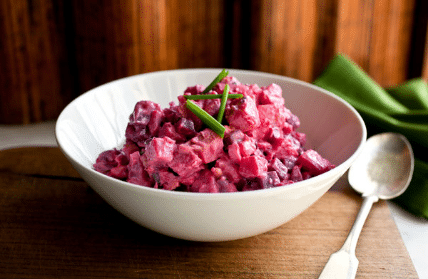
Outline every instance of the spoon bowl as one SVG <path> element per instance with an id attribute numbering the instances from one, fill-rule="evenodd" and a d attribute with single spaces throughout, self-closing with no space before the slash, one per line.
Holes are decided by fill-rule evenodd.
<path id="1" fill-rule="evenodd" d="M 414 163 L 411 145 L 405 137 L 399 134 L 393 133 L 382 133 L 368 139 L 362 152 L 349 169 L 348 178 L 350 184 L 353 189 L 363 195 L 363 197 L 372 195 L 384 200 L 395 198 L 402 194 L 407 188 L 410 182 L 413 173 Z"/>
<path id="2" fill-rule="evenodd" d="M 412 178 L 414 166 L 414 157 L 411 145 L 406 138 L 402 135 L 394 133 L 383 133 L 371 137 L 367 140 L 362 152 L 350 167 L 348 174 L 348 179 L 351 187 L 362 195 L 364 199 L 360 210 L 353 226 L 344 244 L 341 249 L 331 255 L 319 278 L 323 279 L 328 278 L 355 278 L 359 262 L 355 254 L 356 245 L 365 221 L 367 218 L 373 203 L 381 199 L 385 200 L 394 198 L 402 194 L 407 188 Z"/>

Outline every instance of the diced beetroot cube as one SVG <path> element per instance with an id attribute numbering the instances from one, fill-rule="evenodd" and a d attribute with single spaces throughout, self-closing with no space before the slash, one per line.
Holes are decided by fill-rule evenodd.
<path id="1" fill-rule="evenodd" d="M 278 107 L 274 105 L 270 104 L 271 105 L 261 105 L 257 106 L 261 123 L 263 125 L 268 125 L 270 124 L 276 126 L 281 126 L 286 120 L 288 116 L 290 116 L 285 113 L 285 109 L 282 105 L 282 107 Z"/>
<path id="2" fill-rule="evenodd" d="M 175 125 L 175 128 L 178 133 L 185 136 L 189 138 L 195 136 L 196 134 L 193 121 L 189 119 L 185 118 L 181 118 Z"/>
<path id="3" fill-rule="evenodd" d="M 205 88 L 204 86 L 200 85 L 194 85 L 196 86 L 187 87 L 185 91 L 184 90 L 184 94 L 189 93 L 191 95 L 200 95 L 203 91 Z"/>
<path id="4" fill-rule="evenodd" d="M 216 115 L 218 112 L 220 107 L 221 101 L 220 99 L 206 99 L 208 100 L 204 100 L 204 103 L 202 108 L 209 114 L 212 116 Z"/>
<path id="5" fill-rule="evenodd" d="M 284 106 L 284 100 L 282 97 L 282 91 L 281 87 L 276 84 L 271 84 L 265 87 L 261 87 L 260 91 L 258 95 L 258 103 L 261 104 L 274 104 L 278 106 Z"/>
<path id="6" fill-rule="evenodd" d="M 186 107 L 186 102 L 185 102 L 181 104 L 180 103 L 179 109 L 181 113 L 183 116 L 184 117 L 193 121 L 194 125 L 195 131 L 200 131 L 203 126 L 203 124 L 202 120 Z M 195 100 L 191 101 L 193 102 L 197 105 L 202 108 L 203 104 L 203 100 Z"/>
<path id="7" fill-rule="evenodd" d="M 166 122 L 170 122 L 173 124 L 175 124 L 182 116 L 180 112 L 179 111 L 179 107 L 172 103 L 170 104 L 170 108 L 166 108 L 163 110 L 164 120 Z"/>
<path id="8" fill-rule="evenodd" d="M 160 128 L 160 125 L 163 119 L 163 112 L 158 110 L 155 110 L 151 112 L 150 117 L 150 122 L 149 120 L 148 125 L 149 131 L 151 136 L 156 136 Z"/>
<path id="9" fill-rule="evenodd" d="M 185 104 L 187 100 L 185 97 L 185 95 L 192 95 L 188 93 L 184 93 L 183 95 L 179 95 L 177 98 L 179 102 L 178 108 L 180 112 L 182 112 L 181 109 L 183 104 Z"/>
<path id="10" fill-rule="evenodd" d="M 284 135 L 284 137 L 290 139 L 292 143 L 296 146 L 298 146 L 301 150 L 302 146 L 300 139 L 301 141 L 305 143 L 306 141 L 306 137 L 304 136 L 302 137 L 295 132 L 290 133 L 292 134 Z"/>
<path id="11" fill-rule="evenodd" d="M 236 77 L 232 76 L 227 76 L 223 78 L 218 84 L 220 84 L 239 85 L 241 84 L 239 80 Z"/>
<path id="12" fill-rule="evenodd" d="M 212 89 L 212 91 L 216 92 L 218 94 L 222 94 L 224 91 L 225 85 L 229 83 L 223 81 L 227 78 L 227 77 L 223 79 L 224 80 L 220 82 L 215 85 Z M 229 92 L 230 94 L 230 91 Z"/>
<path id="13" fill-rule="evenodd" d="M 118 166 L 111 169 L 109 173 L 109 176 L 120 179 L 123 179 L 127 178 L 128 174 L 128 169 L 127 165 L 118 165 Z"/>
<path id="14" fill-rule="evenodd" d="M 239 94 L 239 93 L 252 98 L 256 101 L 258 99 L 258 95 L 262 92 L 262 89 L 256 84 L 249 84 L 251 85 L 245 84 L 232 84 L 230 94 Z"/>
<path id="15" fill-rule="evenodd" d="M 228 181 L 224 176 L 217 180 L 217 183 L 219 187 L 219 192 L 236 192 L 238 191 L 235 185 L 229 181 Z"/>
<path id="16" fill-rule="evenodd" d="M 162 110 L 159 104 L 147 100 L 143 100 L 136 103 L 134 110 L 130 117 L 130 121 L 139 122 L 153 111 L 156 110 L 160 111 Z"/>
<path id="17" fill-rule="evenodd" d="M 335 167 L 326 159 L 322 157 L 319 153 L 314 150 L 310 149 L 311 150 L 304 151 L 296 161 L 296 165 L 300 165 L 303 169 L 309 172 L 312 176 L 318 175 L 327 171 Z"/>
<path id="18" fill-rule="evenodd" d="M 235 94 L 239 92 L 236 92 L 236 88 L 241 86 L 241 84 L 239 81 L 239 80 L 232 76 L 227 76 L 224 78 L 218 83 L 214 86 L 213 91 L 217 92 L 217 94 L 222 94 L 224 90 L 226 84 L 229 84 L 230 88 L 230 94 Z"/>
<path id="19" fill-rule="evenodd" d="M 300 146 L 304 146 L 306 143 L 306 134 L 298 132 L 293 131 L 292 133 L 291 133 L 294 138 L 299 141 L 300 145 Z"/>
<path id="20" fill-rule="evenodd" d="M 157 168 L 165 165 L 170 162 L 173 158 L 174 151 L 176 147 L 175 141 L 167 136 L 162 138 L 153 138 L 149 144 L 146 147 L 145 153 L 141 156 L 143 164 L 147 169 L 149 173 L 153 171 Z"/>
<path id="21" fill-rule="evenodd" d="M 219 190 L 219 186 L 216 182 L 215 177 L 211 171 L 209 170 L 205 170 L 200 173 L 200 174 L 196 179 L 194 183 L 191 185 L 190 190 L 193 192 L 215 193 L 217 193 L 221 190 Z"/>
<path id="22" fill-rule="evenodd" d="M 108 150 L 101 153 L 100 154 L 96 160 L 96 162 L 93 166 L 96 171 L 100 172 L 105 174 L 118 165 L 118 162 L 116 161 L 116 157 L 121 153 L 116 149 L 112 149 L 114 150 Z"/>
<path id="23" fill-rule="evenodd" d="M 179 178 L 172 173 L 166 170 L 161 170 L 157 172 L 157 179 L 159 180 L 159 184 L 161 185 L 163 189 L 168 190 L 173 190 L 180 186 L 179 179 Z"/>
<path id="24" fill-rule="evenodd" d="M 226 118 L 230 126 L 243 131 L 244 132 L 254 129 L 260 126 L 260 120 L 258 111 L 256 105 L 254 101 L 251 97 L 243 97 L 245 98 L 236 99 L 230 104 L 230 109 L 226 111 Z"/>
<path id="25" fill-rule="evenodd" d="M 300 127 L 300 121 L 298 117 L 296 115 L 292 114 L 291 114 L 289 118 L 287 120 L 288 123 L 292 125 L 294 130 L 295 130 Z"/>
<path id="26" fill-rule="evenodd" d="M 147 101 L 145 100 L 143 101 L 137 102 L 134 108 L 133 112 L 130 116 L 129 121 L 130 119 L 130 123 L 138 123 L 143 125 L 147 125 L 150 119 L 151 112 L 155 110 L 161 111 L 161 109 L 160 105 L 151 101 Z"/>
<path id="27" fill-rule="evenodd" d="M 183 135 L 178 133 L 172 123 L 168 122 L 166 124 L 165 122 L 161 128 L 160 128 L 158 133 L 158 137 L 162 138 L 163 137 L 168 137 L 176 141 L 177 142 L 182 142 L 186 141 L 186 139 Z"/>
<path id="28" fill-rule="evenodd" d="M 298 119 L 289 109 L 284 106 L 280 106 L 277 111 L 280 116 L 278 116 L 278 119 L 285 119 L 283 120 L 285 121 L 281 122 L 283 126 L 286 123 L 288 123 L 288 120 L 291 118 L 296 117 L 296 121 L 298 121 L 298 125 L 300 125 L 299 117 Z M 299 126 L 294 127 L 297 129 L 298 127 Z"/>
<path id="29" fill-rule="evenodd" d="M 250 85 L 246 85 L 248 86 L 248 90 L 252 91 L 257 95 L 261 93 L 262 91 L 262 89 L 258 86 L 260 85 L 254 84 L 248 84 Z"/>
<path id="30" fill-rule="evenodd" d="M 254 153 L 257 148 L 256 144 L 254 139 L 249 137 L 245 137 L 245 140 L 242 141 L 238 143 L 240 150 L 241 157 L 246 157 L 251 155 L 254 154 Z"/>
<path id="31" fill-rule="evenodd" d="M 278 177 L 282 180 L 288 179 L 289 175 L 288 172 L 288 168 L 277 158 L 275 158 L 271 161 L 270 168 L 273 170 L 277 173 Z"/>
<path id="32" fill-rule="evenodd" d="M 225 133 L 224 141 L 226 145 L 229 145 L 233 143 L 238 143 L 242 141 L 244 139 L 245 135 L 241 130 L 235 130 L 228 134 Z"/>
<path id="33" fill-rule="evenodd" d="M 147 173 L 144 169 L 143 165 L 140 159 L 140 155 L 138 151 L 136 151 L 130 155 L 130 160 L 128 166 L 127 165 L 128 171 L 128 175 L 127 182 L 128 182 L 139 185 L 150 187 L 152 183 L 148 174 Z"/>
<path id="34" fill-rule="evenodd" d="M 232 129 L 229 125 L 224 125 L 225 129 L 224 138 L 225 140 L 227 137 L 231 137 L 230 136 L 235 130 L 236 129 Z"/>
<path id="35" fill-rule="evenodd" d="M 291 123 L 290 125 L 288 122 L 284 122 L 282 126 L 282 130 L 284 134 L 288 134 L 294 131 L 294 128 Z"/>
<path id="36" fill-rule="evenodd" d="M 260 179 L 247 179 L 245 184 L 244 185 L 242 189 L 242 191 L 252 191 L 262 189 L 262 187 Z"/>
<path id="37" fill-rule="evenodd" d="M 250 178 L 263 177 L 267 171 L 267 167 L 268 163 L 266 159 L 264 157 L 258 156 L 251 156 L 243 158 L 242 158 L 239 169 L 239 173 L 244 177 L 246 178 Z"/>
<path id="38" fill-rule="evenodd" d="M 272 146 L 269 142 L 261 140 L 257 142 L 257 148 L 261 150 L 264 153 L 268 153 L 272 151 Z"/>
<path id="39" fill-rule="evenodd" d="M 255 97 L 254 92 L 251 91 L 247 85 L 243 84 L 229 84 L 230 87 L 229 94 L 241 94 L 245 97 L 249 97 L 254 99 L 255 101 L 256 95 Z M 223 90 L 218 94 L 222 94 L 224 92 L 224 88 L 222 88 Z M 232 101 L 234 100 L 229 100 Z"/>
<path id="40" fill-rule="evenodd" d="M 143 164 L 141 163 L 141 159 L 140 156 L 141 158 L 140 152 L 136 151 L 132 153 L 129 156 L 129 161 L 128 166 L 135 165 Z"/>
<path id="41" fill-rule="evenodd" d="M 280 86 L 274 83 L 270 84 L 271 85 L 261 87 L 261 90 L 271 96 L 282 97 L 282 90 Z"/>
<path id="42" fill-rule="evenodd" d="M 274 147 L 273 153 L 274 152 L 276 157 L 280 159 L 282 159 L 288 156 L 292 156 L 296 157 L 299 155 L 300 145 L 297 140 L 298 145 L 297 143 L 296 145 L 296 140 L 290 137 L 285 137 L 277 140 L 277 145 L 272 146 Z"/>
<path id="43" fill-rule="evenodd" d="M 242 157 L 241 158 L 240 148 L 237 142 L 234 143 L 230 145 L 229 144 L 228 150 L 228 154 L 230 158 L 233 162 L 238 163 L 241 161 Z"/>
<path id="44" fill-rule="evenodd" d="M 261 149 L 256 149 L 254 153 L 254 156 L 258 156 L 263 157 L 266 159 L 264 154 L 263 151 L 259 150 Z"/>
<path id="45" fill-rule="evenodd" d="M 152 112 L 157 111 L 161 112 L 161 108 L 160 105 L 155 103 L 151 101 L 141 101 L 136 104 L 132 113 L 129 118 L 129 122 L 126 129 L 125 135 L 126 139 L 132 140 L 134 142 L 140 144 L 150 137 L 150 133 L 147 127 L 150 121 Z"/>
<path id="46" fill-rule="evenodd" d="M 179 181 L 180 183 L 185 185 L 188 186 L 192 185 L 197 178 L 199 177 L 200 173 L 201 172 L 194 172 L 193 174 L 189 175 L 179 176 Z"/>
<path id="47" fill-rule="evenodd" d="M 309 172 L 305 171 L 303 172 L 302 173 L 302 179 L 305 180 L 311 178 L 312 176 Z"/>
<path id="48" fill-rule="evenodd" d="M 266 176 L 261 179 L 261 184 L 264 190 L 265 189 L 275 187 L 279 185 L 280 185 L 280 179 L 276 171 L 271 171 L 267 172 Z"/>
<path id="49" fill-rule="evenodd" d="M 149 130 L 147 129 L 147 125 L 143 125 L 138 123 L 128 123 L 128 124 L 126 128 L 125 135 L 126 139 L 135 143 L 140 147 L 144 146 L 144 143 L 150 136 Z"/>
<path id="50" fill-rule="evenodd" d="M 284 156 L 286 157 L 281 159 L 284 164 L 287 168 L 287 169 L 291 170 L 294 167 L 297 160 L 297 156 Z"/>
<path id="51" fill-rule="evenodd" d="M 266 135 L 266 140 L 272 144 L 273 146 L 277 146 L 281 144 L 281 140 L 282 141 L 284 136 L 282 132 L 278 127 L 274 126 L 275 127 L 270 127 Z"/>
<path id="52" fill-rule="evenodd" d="M 220 157 L 223 153 L 223 142 L 222 138 L 215 133 L 215 132 L 208 128 L 207 128 L 202 131 L 195 137 L 191 139 L 191 143 L 192 143 L 195 151 L 202 160 L 204 164 L 207 164 L 214 161 Z"/>
<path id="53" fill-rule="evenodd" d="M 251 97 L 255 102 L 257 102 L 258 96 L 262 90 L 256 85 L 252 85 L 242 84 L 237 86 L 236 85 L 236 93 L 240 93 L 244 95 L 245 96 Z M 235 92 L 231 92 L 232 94 L 235 93 Z"/>
<path id="54" fill-rule="evenodd" d="M 284 123 L 288 123 L 286 121 L 292 117 L 293 115 L 291 111 L 284 106 L 279 106 L 277 110 L 277 114 L 278 114 L 276 117 L 278 125 L 282 126 Z M 300 122 L 299 123 L 300 125 Z"/>
<path id="55" fill-rule="evenodd" d="M 256 149 L 255 154 L 260 151 L 260 154 L 266 158 L 266 160 L 270 161 L 273 159 L 274 155 L 273 151 L 272 150 L 272 145 L 268 142 L 260 140 L 257 144 L 258 152 Z"/>
<path id="56" fill-rule="evenodd" d="M 264 140 L 266 137 L 267 133 L 268 133 L 271 126 L 269 125 L 261 125 L 256 129 L 250 130 L 246 132 L 247 135 L 257 140 Z"/>
<path id="57" fill-rule="evenodd" d="M 221 174 L 227 178 L 231 183 L 238 183 L 240 179 L 241 178 L 238 170 L 238 166 L 236 165 L 225 157 L 222 157 L 216 161 L 215 167 L 220 169 L 221 170 Z"/>
<path id="58" fill-rule="evenodd" d="M 290 180 L 292 180 L 294 182 L 298 182 L 303 180 L 303 178 L 301 172 L 300 167 L 296 165 L 297 166 L 294 166 L 291 172 L 290 176 Z"/>
<path id="59" fill-rule="evenodd" d="M 140 150 L 138 146 L 134 143 L 131 141 L 126 141 L 126 142 L 123 147 L 122 150 L 128 159 L 129 160 L 131 154 L 135 152 Z"/>
<path id="60" fill-rule="evenodd" d="M 129 163 L 129 159 L 127 157 L 124 152 L 120 152 L 116 157 L 115 159 L 119 166 L 120 165 L 127 165 Z"/>
<path id="61" fill-rule="evenodd" d="M 191 146 L 187 144 L 179 144 L 176 149 L 174 154 L 174 158 L 167 164 L 171 169 L 180 176 L 188 176 L 202 169 L 203 169 L 203 165 L 202 161 L 193 150 Z"/>
<path id="62" fill-rule="evenodd" d="M 258 96 L 258 103 L 262 105 L 269 104 L 273 104 L 277 106 L 283 106 L 284 104 L 284 100 L 281 96 L 277 96 L 273 94 L 272 94 L 267 90 L 262 90 L 262 91 Z"/>
<path id="63" fill-rule="evenodd" d="M 134 112 L 130 117 L 130 123 L 134 123 L 139 124 L 146 127 L 150 120 L 150 117 L 151 111 L 147 111 L 140 109 L 139 108 L 138 112 L 134 111 Z"/>

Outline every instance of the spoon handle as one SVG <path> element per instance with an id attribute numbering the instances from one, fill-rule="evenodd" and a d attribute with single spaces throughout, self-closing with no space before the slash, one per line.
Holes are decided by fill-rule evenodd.
<path id="1" fill-rule="evenodd" d="M 348 279 L 355 278 L 359 262 L 355 254 L 355 250 L 358 239 L 364 224 L 367 218 L 373 203 L 378 201 L 378 197 L 374 196 L 364 197 L 363 203 L 352 228 L 346 240 L 341 249 L 331 255 L 319 278 L 319 279 L 334 278 L 346 278 Z"/>

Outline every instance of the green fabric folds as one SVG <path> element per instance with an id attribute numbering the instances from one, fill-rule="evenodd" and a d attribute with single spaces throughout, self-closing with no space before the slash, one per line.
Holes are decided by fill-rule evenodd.
<path id="1" fill-rule="evenodd" d="M 362 116 L 366 124 L 369 136 L 383 132 L 394 132 L 403 134 L 411 142 L 416 159 L 413 178 L 406 192 L 393 201 L 415 215 L 428 219 L 428 159 L 427 155 L 428 147 L 428 85 L 421 79 L 413 79 L 395 87 L 389 88 L 383 88 L 373 80 L 355 63 L 345 55 L 339 54 L 333 59 L 320 76 L 315 80 L 314 84 L 335 94 L 351 104 Z"/>

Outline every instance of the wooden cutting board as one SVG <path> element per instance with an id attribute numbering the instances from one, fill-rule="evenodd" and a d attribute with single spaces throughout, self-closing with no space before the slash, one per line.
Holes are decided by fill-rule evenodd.
<path id="1" fill-rule="evenodd" d="M 341 247 L 354 221 L 361 203 L 361 198 L 346 186 L 346 179 L 342 178 L 335 186 L 310 208 L 283 226 L 261 235 L 241 240 L 215 243 L 201 243 L 174 239 L 150 231 L 132 222 L 104 202 L 78 175 L 57 148 L 22 148 L 0 151 L 0 278 L 203 278 L 318 278 L 330 254 Z M 413 265 L 385 202 L 381 201 L 374 205 L 360 237 L 356 253 L 360 263 L 356 278 L 418 278 Z"/>

